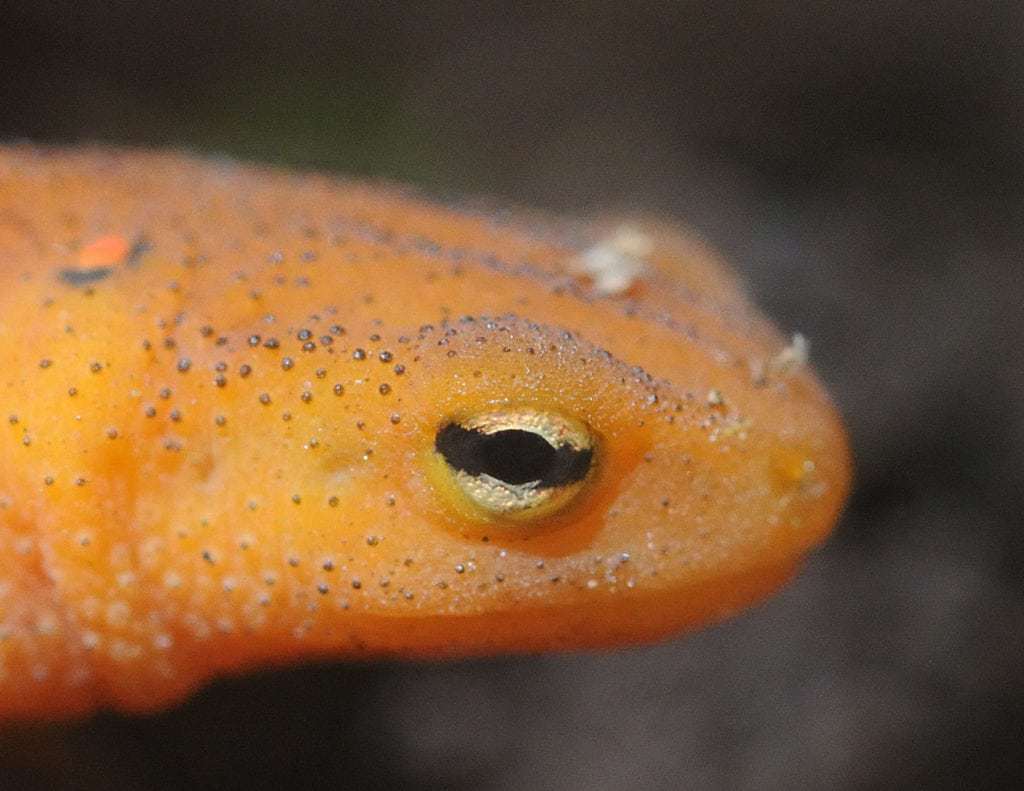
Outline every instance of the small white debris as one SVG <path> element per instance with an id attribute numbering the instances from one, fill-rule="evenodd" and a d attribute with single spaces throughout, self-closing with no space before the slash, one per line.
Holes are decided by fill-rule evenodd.
<path id="1" fill-rule="evenodd" d="M 751 383 L 754 387 L 761 388 L 768 386 L 773 379 L 782 379 L 800 370 L 807 365 L 809 354 L 809 343 L 805 336 L 795 332 L 790 343 L 766 361 L 760 358 L 755 358 L 748 360 Z"/>
<path id="2" fill-rule="evenodd" d="M 783 377 L 796 372 L 806 366 L 809 355 L 809 344 L 805 336 L 796 332 L 792 337 L 791 343 L 785 347 L 768 362 L 769 375 Z"/>
<path id="3" fill-rule="evenodd" d="M 646 258 L 653 252 L 654 244 L 650 237 L 632 226 L 622 224 L 610 235 L 584 252 L 573 264 L 574 270 L 592 279 L 594 291 L 600 296 L 614 296 L 627 292 L 647 268 Z"/>

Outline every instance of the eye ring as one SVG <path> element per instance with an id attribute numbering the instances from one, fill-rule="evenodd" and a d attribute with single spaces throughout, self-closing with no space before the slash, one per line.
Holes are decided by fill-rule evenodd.
<path id="1" fill-rule="evenodd" d="M 446 422 L 436 432 L 434 449 L 455 489 L 479 512 L 490 518 L 537 518 L 560 509 L 573 499 L 591 475 L 595 462 L 595 443 L 591 434 L 583 424 L 557 414 L 530 409 L 510 409 L 484 413 Z"/>

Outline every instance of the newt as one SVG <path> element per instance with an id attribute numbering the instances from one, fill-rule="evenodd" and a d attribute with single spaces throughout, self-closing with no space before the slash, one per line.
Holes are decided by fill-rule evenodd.
<path id="1" fill-rule="evenodd" d="M 0 719 L 75 717 L 103 708 L 146 713 L 174 704 L 215 677 L 314 659 L 389 657 L 426 660 L 502 653 L 611 648 L 660 640 L 723 618 L 765 598 L 787 581 L 834 525 L 850 484 L 850 457 L 840 417 L 809 367 L 802 338 L 786 338 L 750 304 L 737 280 L 706 246 L 664 222 L 563 220 L 434 203 L 402 188 L 178 154 L 88 148 L 65 150 L 18 145 L 0 148 Z"/>

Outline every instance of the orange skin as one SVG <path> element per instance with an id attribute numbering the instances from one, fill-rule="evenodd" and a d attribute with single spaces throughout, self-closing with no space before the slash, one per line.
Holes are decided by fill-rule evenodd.
<path id="1" fill-rule="evenodd" d="M 168 706 L 217 675 L 323 657 L 428 658 L 621 646 L 659 639 L 733 614 L 777 589 L 832 528 L 847 492 L 850 462 L 842 425 L 821 386 L 806 368 L 772 367 L 787 343 L 745 300 L 732 278 L 705 248 L 666 228 L 639 224 L 652 247 L 629 288 L 604 296 L 573 262 L 609 234 L 612 226 L 508 220 L 434 205 L 399 190 L 175 155 L 94 150 L 66 152 L 0 147 L 0 718 L 73 717 L 105 706 L 138 713 Z M 460 497 L 433 445 L 444 421 L 503 406 L 553 411 L 584 423 L 598 440 L 593 472 L 569 506 L 534 520 L 493 520 Z"/>

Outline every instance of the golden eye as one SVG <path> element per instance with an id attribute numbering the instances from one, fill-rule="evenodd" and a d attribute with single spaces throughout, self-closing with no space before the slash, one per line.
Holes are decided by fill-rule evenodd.
<path id="1" fill-rule="evenodd" d="M 436 434 L 435 449 L 461 494 L 486 515 L 511 518 L 533 518 L 549 514 L 567 504 L 582 487 L 591 472 L 594 462 L 594 440 L 581 423 L 554 414 L 524 409 L 491 412 L 445 423 Z"/>

